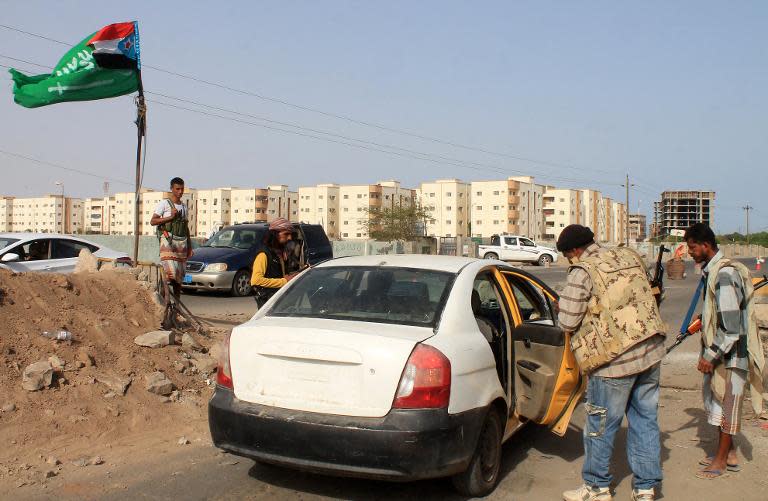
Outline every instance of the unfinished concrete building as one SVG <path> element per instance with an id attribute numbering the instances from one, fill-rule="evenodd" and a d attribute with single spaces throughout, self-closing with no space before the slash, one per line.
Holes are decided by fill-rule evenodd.
<path id="1" fill-rule="evenodd" d="M 694 223 L 703 222 L 711 226 L 714 226 L 714 209 L 715 191 L 664 191 L 661 196 L 661 200 L 654 203 L 654 228 L 659 236 L 668 236 L 671 230 L 678 229 L 684 230 Z"/>

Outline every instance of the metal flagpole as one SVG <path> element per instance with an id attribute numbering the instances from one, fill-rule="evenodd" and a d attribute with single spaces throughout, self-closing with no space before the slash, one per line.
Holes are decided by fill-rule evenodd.
<path id="1" fill-rule="evenodd" d="M 146 108 L 143 91 L 143 85 L 141 77 L 141 71 L 139 68 L 138 73 L 138 95 L 135 100 L 137 111 L 136 125 L 137 127 L 137 142 L 136 165 L 135 179 L 134 222 L 134 249 L 133 256 L 134 266 L 138 265 L 139 241 L 141 232 L 140 225 L 140 210 L 139 205 L 142 179 L 141 164 L 141 160 L 143 141 L 146 131 Z"/>

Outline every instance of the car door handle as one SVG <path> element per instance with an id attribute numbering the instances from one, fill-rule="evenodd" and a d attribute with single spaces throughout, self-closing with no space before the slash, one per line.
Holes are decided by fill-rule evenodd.
<path id="1" fill-rule="evenodd" d="M 521 360 L 517 362 L 517 365 L 533 372 L 536 372 L 541 366 L 538 364 L 534 362 L 527 360 Z"/>

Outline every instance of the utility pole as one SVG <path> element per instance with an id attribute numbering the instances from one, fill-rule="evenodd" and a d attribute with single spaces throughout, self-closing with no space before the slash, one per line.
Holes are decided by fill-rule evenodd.
<path id="1" fill-rule="evenodd" d="M 629 189 L 631 186 L 635 186 L 635 184 L 630 184 L 629 180 L 629 176 L 630 175 L 626 174 L 626 182 L 622 186 L 626 188 L 625 195 L 625 245 L 629 247 Z"/>
<path id="2" fill-rule="evenodd" d="M 749 247 L 750 243 L 750 239 L 749 222 L 749 211 L 753 209 L 753 207 L 748 204 L 742 208 L 745 210 L 746 216 L 746 234 L 747 244 Z"/>

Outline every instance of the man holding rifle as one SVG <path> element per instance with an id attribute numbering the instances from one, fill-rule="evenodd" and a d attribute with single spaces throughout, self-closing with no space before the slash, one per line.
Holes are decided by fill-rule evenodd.
<path id="1" fill-rule="evenodd" d="M 563 230 L 557 242 L 557 247 L 571 263 L 565 288 L 559 300 L 559 322 L 563 330 L 572 334 L 571 347 L 582 372 L 588 375 L 586 418 L 583 435 L 585 456 L 582 472 L 583 484 L 580 488 L 563 493 L 564 501 L 608 501 L 612 500 L 610 464 L 615 437 L 626 414 L 628 418 L 627 450 L 628 460 L 633 473 L 633 501 L 652 501 L 655 495 L 654 488 L 662 480 L 660 436 L 657 418 L 659 393 L 660 363 L 665 354 L 664 341 L 664 328 L 643 260 L 634 250 L 624 247 L 610 249 L 602 248 L 595 242 L 593 233 L 589 228 L 579 225 L 570 225 Z M 661 293 L 661 282 L 656 285 Z"/>
<path id="2" fill-rule="evenodd" d="M 684 236 L 690 255 L 696 263 L 702 264 L 703 307 L 701 316 L 702 350 L 697 369 L 704 374 L 703 387 L 703 397 L 708 423 L 719 428 L 718 448 L 714 455 L 706 457 L 699 463 L 705 467 L 696 474 L 699 478 L 712 479 L 722 476 L 727 470 L 738 471 L 738 462 L 732 437 L 740 431 L 742 408 L 746 387 L 750 388 L 753 409 L 758 416 L 762 411 L 762 374 L 764 359 L 754 314 L 753 287 L 750 273 L 743 264 L 725 258 L 719 249 L 713 231 L 705 223 L 696 223 L 687 229 Z"/>

